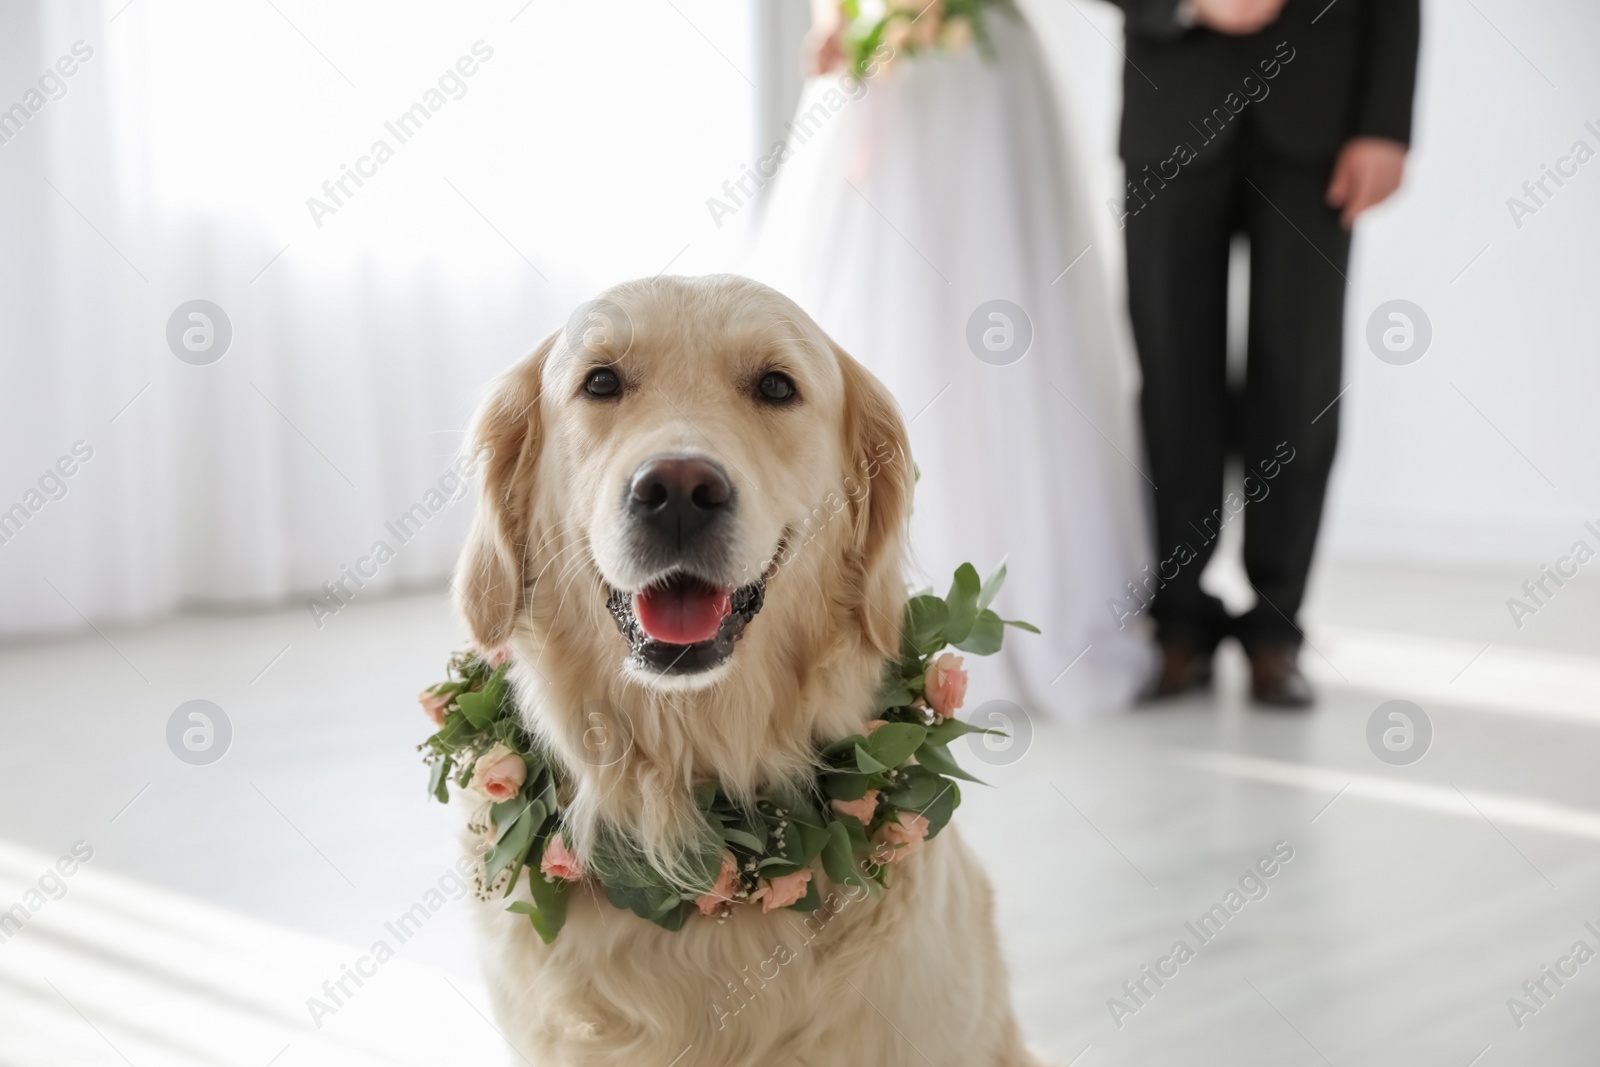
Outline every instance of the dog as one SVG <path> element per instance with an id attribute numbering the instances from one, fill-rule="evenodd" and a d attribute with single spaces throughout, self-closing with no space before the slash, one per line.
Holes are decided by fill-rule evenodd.
<path id="1" fill-rule="evenodd" d="M 727 276 L 641 280 L 607 290 L 500 379 L 476 419 L 470 448 L 483 460 L 479 507 L 455 576 L 457 607 L 480 648 L 510 651 L 509 676 L 524 725 L 563 763 L 571 780 L 562 815 L 578 856 L 604 827 L 618 828 L 666 875 L 700 823 L 692 785 L 715 779 L 730 796 L 752 801 L 764 788 L 814 773 L 817 745 L 864 730 L 886 658 L 896 656 L 906 591 L 903 570 L 914 477 L 904 424 L 886 389 L 786 297 L 750 279 Z M 499 1027 L 525 1060 L 541 1067 L 687 1065 L 781 1067 L 1021 1067 L 1034 1064 L 1013 1018 L 987 878 L 952 826 L 894 866 L 887 890 L 876 896 L 817 877 L 824 905 L 812 914 L 737 906 L 722 920 L 693 915 L 679 931 L 662 930 L 590 892 L 574 891 L 561 936 L 549 945 L 496 894 L 478 907 L 482 947 Z"/>

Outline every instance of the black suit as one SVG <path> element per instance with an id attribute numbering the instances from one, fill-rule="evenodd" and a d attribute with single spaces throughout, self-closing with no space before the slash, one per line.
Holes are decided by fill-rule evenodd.
<path id="1" fill-rule="evenodd" d="M 1347 140 L 1363 136 L 1409 142 L 1419 23 L 1419 0 L 1288 0 L 1279 20 L 1256 35 L 1230 36 L 1179 24 L 1176 0 L 1116 0 L 1127 15 L 1121 150 L 1129 181 L 1120 220 L 1126 231 L 1130 311 L 1144 377 L 1141 407 L 1155 500 L 1158 567 L 1142 584 L 1158 588 L 1151 610 L 1164 641 L 1183 637 L 1208 649 L 1230 631 L 1248 645 L 1300 642 L 1297 622 L 1337 437 L 1342 325 L 1349 237 L 1324 198 L 1336 154 Z M 1245 565 L 1259 602 L 1248 615 L 1232 621 L 1198 583 L 1221 526 L 1245 519 Z M 1251 250 L 1248 364 L 1242 396 L 1232 397 L 1226 380 L 1226 303 L 1229 245 L 1236 232 L 1247 236 Z M 1223 465 L 1231 448 L 1255 478 L 1247 504 L 1223 500 Z"/>
<path id="2" fill-rule="evenodd" d="M 1201 145 L 1191 124 L 1221 106 L 1230 91 L 1239 91 L 1245 74 L 1263 80 L 1259 63 L 1283 41 L 1296 51 L 1296 57 L 1270 82 L 1272 105 L 1253 116 L 1261 141 L 1292 157 L 1330 159 L 1347 139 L 1373 135 L 1409 144 L 1419 27 L 1419 0 L 1289 0 L 1277 21 L 1255 35 L 1232 36 L 1179 25 L 1175 0 L 1116 0 L 1126 13 L 1127 40 L 1120 152 L 1128 163 L 1153 162 L 1168 157 L 1179 140 Z"/>

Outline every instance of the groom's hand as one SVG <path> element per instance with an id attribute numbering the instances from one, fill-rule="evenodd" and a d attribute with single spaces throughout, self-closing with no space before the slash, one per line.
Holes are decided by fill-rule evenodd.
<path id="1" fill-rule="evenodd" d="M 1341 224 L 1348 232 L 1361 213 L 1389 197 L 1400 186 L 1407 150 L 1406 146 L 1396 141 L 1377 137 L 1358 137 L 1347 142 L 1340 151 L 1326 195 L 1328 205 L 1341 210 Z"/>
<path id="2" fill-rule="evenodd" d="M 1245 35 L 1257 32 L 1277 20 L 1286 0 L 1189 0 L 1191 13 L 1197 23 L 1222 33 L 1233 35 Z"/>

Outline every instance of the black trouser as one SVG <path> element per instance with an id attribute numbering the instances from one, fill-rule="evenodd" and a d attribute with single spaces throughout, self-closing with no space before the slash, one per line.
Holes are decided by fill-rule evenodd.
<path id="1" fill-rule="evenodd" d="M 1349 237 L 1324 199 L 1333 161 L 1292 159 L 1272 154 L 1245 128 L 1231 146 L 1212 145 L 1163 186 L 1139 165 L 1128 164 L 1128 176 L 1140 191 L 1125 204 L 1130 313 L 1143 374 L 1141 409 L 1154 495 L 1160 586 L 1150 610 L 1163 640 L 1188 639 L 1208 649 L 1230 632 L 1248 646 L 1301 641 L 1296 618 L 1304 593 L 1337 437 L 1339 410 L 1331 405 L 1340 392 L 1342 318 Z M 1244 566 L 1258 597 L 1255 608 L 1231 620 L 1220 601 L 1200 589 L 1200 578 L 1223 524 L 1244 521 Z M 1246 382 L 1234 404 L 1226 380 L 1227 278 L 1231 237 L 1242 232 L 1250 243 L 1250 294 Z M 1224 460 L 1236 448 L 1247 476 L 1245 496 L 1223 499 Z"/>

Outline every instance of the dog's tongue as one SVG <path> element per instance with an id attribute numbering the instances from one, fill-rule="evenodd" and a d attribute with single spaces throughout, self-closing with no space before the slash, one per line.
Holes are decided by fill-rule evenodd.
<path id="1" fill-rule="evenodd" d="M 723 619 L 731 613 L 730 591 L 694 579 L 675 578 L 659 586 L 649 588 L 635 596 L 635 610 L 640 625 L 652 639 L 669 644 L 688 645 L 708 640 L 716 635 Z"/>

